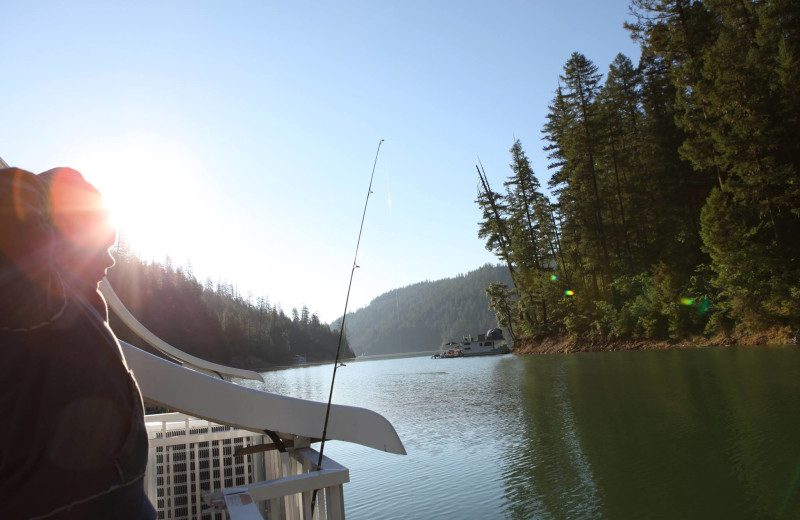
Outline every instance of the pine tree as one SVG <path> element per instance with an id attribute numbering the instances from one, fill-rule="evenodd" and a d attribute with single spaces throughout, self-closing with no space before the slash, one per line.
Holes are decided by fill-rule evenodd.
<path id="1" fill-rule="evenodd" d="M 771 2 L 743 2 L 735 4 L 716 1 L 707 3 L 720 23 L 717 38 L 705 48 L 703 73 L 709 80 L 708 89 L 701 92 L 709 102 L 710 121 L 698 123 L 698 132 L 714 144 L 716 166 L 721 170 L 726 181 L 708 202 L 703 221 L 705 245 L 714 260 L 717 282 L 731 301 L 734 315 L 752 329 L 776 324 L 796 326 L 796 295 L 800 288 L 800 249 L 796 237 L 800 235 L 800 203 L 798 185 L 800 166 L 797 115 L 787 113 L 785 106 L 800 107 L 795 71 L 786 68 L 795 64 L 800 42 L 798 31 L 800 12 L 797 3 Z M 719 236 L 720 219 L 732 228 L 727 236 Z M 701 158 L 691 157 L 693 162 L 700 163 Z"/>
<path id="2" fill-rule="evenodd" d="M 547 244 L 550 231 L 544 227 L 549 223 L 540 219 L 542 212 L 539 207 L 542 203 L 543 199 L 539 183 L 531 168 L 529 160 L 524 151 L 520 141 L 516 140 L 511 149 L 512 159 L 511 168 L 512 174 L 504 184 L 507 190 L 506 205 L 509 216 L 508 220 L 513 262 L 519 272 L 517 289 L 520 293 L 524 316 L 529 311 L 531 315 L 527 321 L 535 328 L 540 324 L 547 327 L 548 319 L 547 301 L 544 291 L 544 281 L 553 271 L 554 259 L 550 256 Z"/>
<path id="3" fill-rule="evenodd" d="M 496 318 L 498 326 L 508 329 L 513 345 L 517 340 L 514 330 L 514 323 L 518 318 L 519 313 L 514 295 L 514 291 L 509 289 L 507 285 L 503 283 L 492 283 L 485 290 L 489 303 L 489 309 L 496 312 Z"/>
<path id="4" fill-rule="evenodd" d="M 492 190 L 485 172 L 476 165 L 480 181 L 477 202 L 483 213 L 483 219 L 479 224 L 478 237 L 486 241 L 486 249 L 493 253 L 507 265 L 513 280 L 516 274 L 512 263 L 510 238 L 507 219 L 507 209 L 500 194 Z"/>
<path id="5" fill-rule="evenodd" d="M 560 86 L 551 105 L 547 123 L 544 128 L 545 138 L 550 144 L 545 148 L 554 161 L 549 167 L 554 170 L 549 184 L 557 198 L 557 212 L 563 224 L 560 228 L 564 251 L 570 269 L 575 272 L 580 287 L 575 288 L 587 309 L 593 306 L 594 298 L 605 299 L 612 278 L 611 261 L 607 240 L 606 197 L 601 196 L 601 172 L 597 167 L 598 154 L 601 148 L 598 109 L 596 102 L 601 76 L 590 60 L 576 51 L 565 64 Z"/>
<path id="6" fill-rule="evenodd" d="M 538 333 L 550 321 L 574 334 L 600 333 L 618 337 L 677 337 L 700 330 L 708 319 L 704 312 L 711 306 L 710 327 L 737 323 L 748 330 L 770 327 L 800 328 L 800 208 L 800 41 L 800 3 L 792 0 L 632 0 L 633 23 L 625 24 L 642 46 L 639 66 L 618 54 L 602 87 L 596 67 L 580 53 L 574 53 L 565 65 L 544 128 L 553 205 L 543 196 L 519 141 L 512 148 L 512 169 L 505 196 L 492 192 L 479 168 L 482 187 L 478 200 L 484 215 L 480 233 L 491 250 L 506 262 L 514 277 L 518 301 L 496 286 L 488 293 L 498 310 L 503 297 L 513 304 L 505 314 L 524 336 Z M 705 301 L 697 312 L 679 302 Z M 554 283 L 544 283 L 549 271 Z"/>
<path id="7" fill-rule="evenodd" d="M 606 81 L 598 97 L 600 122 L 602 136 L 600 155 L 598 162 L 607 174 L 608 189 L 612 192 L 616 203 L 609 206 L 611 217 L 615 225 L 613 236 L 617 258 L 624 258 L 624 272 L 634 273 L 637 267 L 632 243 L 635 239 L 631 220 L 635 222 L 643 205 L 642 201 L 634 199 L 631 187 L 631 182 L 637 182 L 642 173 L 641 146 L 641 125 L 643 118 L 640 95 L 641 76 L 638 70 L 626 56 L 619 54 L 610 66 Z"/>

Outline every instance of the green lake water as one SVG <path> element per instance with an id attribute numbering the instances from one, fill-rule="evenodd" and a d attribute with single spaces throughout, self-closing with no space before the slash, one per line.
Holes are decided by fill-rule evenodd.
<path id="1" fill-rule="evenodd" d="M 351 481 L 344 487 L 348 520 L 453 518 L 572 519 L 717 519 L 800 518 L 800 348 L 776 347 L 651 351 L 538 356 L 506 356 L 436 360 L 427 356 L 350 362 L 338 371 L 333 402 L 370 408 L 384 415 L 394 424 L 409 454 L 400 457 L 337 441 L 327 443 L 324 453 L 349 468 Z M 266 372 L 265 390 L 325 402 L 332 370 L 330 365 Z"/>

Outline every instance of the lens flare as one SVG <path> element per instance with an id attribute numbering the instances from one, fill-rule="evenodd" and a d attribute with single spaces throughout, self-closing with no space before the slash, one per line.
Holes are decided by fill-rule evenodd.
<path id="1" fill-rule="evenodd" d="M 710 306 L 709 300 L 705 296 L 699 299 L 695 299 L 691 298 L 682 297 L 677 301 L 684 306 L 695 307 L 698 315 L 703 315 L 709 310 Z"/>
<path id="2" fill-rule="evenodd" d="M 553 274 L 549 276 L 551 281 L 555 281 L 559 278 L 555 275 Z"/>
<path id="3" fill-rule="evenodd" d="M 570 290 L 565 290 L 564 293 L 567 296 L 573 296 L 575 294 L 574 291 Z"/>
<path id="4" fill-rule="evenodd" d="M 49 194 L 50 214 L 55 226 L 62 235 L 76 245 L 89 250 L 106 250 L 116 242 L 116 230 L 112 226 L 109 211 L 100 193 L 76 171 L 69 168 L 56 168 L 43 173 L 39 177 L 47 185 Z"/>

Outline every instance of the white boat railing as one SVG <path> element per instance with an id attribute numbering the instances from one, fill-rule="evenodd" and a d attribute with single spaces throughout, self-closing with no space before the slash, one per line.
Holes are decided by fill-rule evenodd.
<path id="1" fill-rule="evenodd" d="M 103 292 L 113 303 L 111 309 L 148 342 L 180 363 L 173 363 L 120 341 L 128 368 L 132 371 L 146 400 L 180 412 L 146 416 L 149 441 L 149 458 L 146 476 L 147 495 L 159 512 L 159 519 L 180 520 L 209 519 L 253 520 L 285 518 L 295 520 L 344 520 L 343 484 L 349 482 L 349 470 L 326 457 L 318 467 L 319 453 L 309 447 L 321 438 L 327 409 L 326 404 L 274 394 L 236 384 L 227 379 L 234 376 L 260 380 L 259 374 L 213 364 L 182 352 L 155 336 L 137 321 L 117 298 L 108 282 L 104 280 Z M 405 454 L 405 448 L 391 423 L 378 413 L 358 407 L 331 405 L 326 439 L 352 442 L 390 453 Z M 312 512 L 311 496 L 317 490 L 316 506 Z"/>
<path id="2" fill-rule="evenodd" d="M 308 446 L 309 439 L 298 437 L 283 442 L 289 445 L 284 452 L 279 451 L 268 436 L 193 418 L 179 412 L 146 416 L 150 448 L 145 484 L 148 496 L 158 511 L 159 518 L 181 520 L 200 518 L 212 520 L 259 520 L 265 518 L 281 518 L 301 520 L 344 520 L 343 484 L 349 482 L 349 470 L 324 456 L 320 470 L 316 465 L 319 454 Z M 317 489 L 317 507 L 311 511 L 311 495 Z"/>
<path id="3" fill-rule="evenodd" d="M 343 520 L 345 516 L 343 496 L 343 484 L 349 482 L 349 469 L 324 456 L 321 469 L 315 469 L 320 453 L 310 448 L 295 448 L 284 453 L 273 451 L 267 462 L 268 473 L 276 476 L 261 482 L 256 482 L 226 489 L 221 493 L 210 495 L 211 504 L 216 504 L 224 500 L 228 512 L 233 520 L 261 520 L 261 514 L 256 505 L 263 502 L 267 518 L 282 518 L 302 520 Z M 312 509 L 312 493 L 317 490 L 316 507 Z"/>

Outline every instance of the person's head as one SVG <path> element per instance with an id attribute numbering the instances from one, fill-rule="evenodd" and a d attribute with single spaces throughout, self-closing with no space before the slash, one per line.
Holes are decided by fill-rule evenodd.
<path id="1" fill-rule="evenodd" d="M 32 173 L 16 168 L 0 169 L 0 325 L 6 328 L 23 328 L 39 320 L 49 312 L 50 293 L 55 290 L 61 295 L 54 276 L 52 259 L 54 233 L 49 221 L 45 191 L 39 179 Z"/>
<path id="2" fill-rule="evenodd" d="M 73 283 L 79 284 L 81 289 L 95 291 L 98 283 L 105 276 L 107 268 L 114 266 L 114 260 L 109 251 L 116 241 L 116 231 L 111 222 L 109 212 L 104 203 L 101 194 L 76 171 L 69 168 L 55 168 L 40 174 L 39 177 L 46 187 L 50 218 L 56 233 L 55 255 L 56 269 L 64 275 Z"/>

